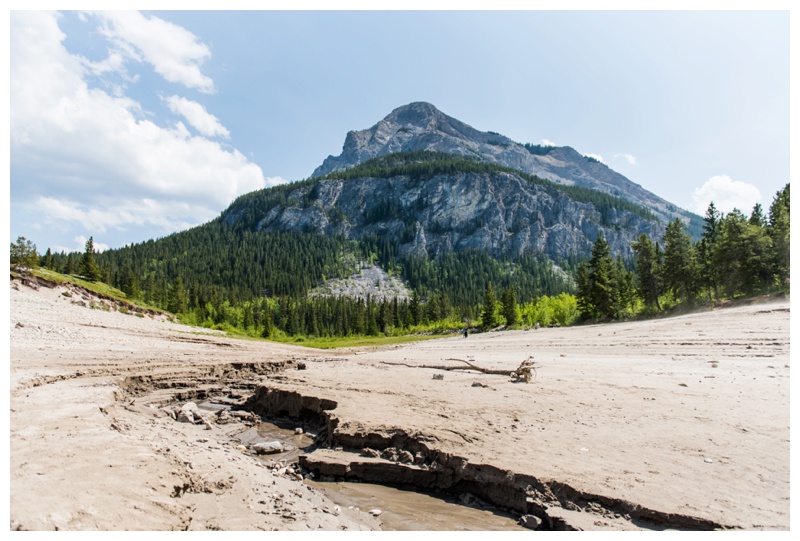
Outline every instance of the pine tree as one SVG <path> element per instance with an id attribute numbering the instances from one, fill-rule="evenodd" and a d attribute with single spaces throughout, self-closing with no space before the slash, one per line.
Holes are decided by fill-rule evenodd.
<path id="1" fill-rule="evenodd" d="M 601 320 L 613 319 L 617 316 L 619 300 L 617 284 L 616 265 L 610 253 L 610 247 L 601 232 L 597 237 L 589 264 L 589 280 L 590 284 L 589 293 L 592 305 L 594 309 L 593 318 Z"/>
<path id="2" fill-rule="evenodd" d="M 54 269 L 54 263 L 53 256 L 49 247 L 46 252 L 41 261 L 41 266 L 48 269 Z"/>
<path id="3" fill-rule="evenodd" d="M 505 318 L 507 327 L 514 326 L 517 322 L 517 306 L 515 293 L 512 288 L 506 288 L 501 295 L 501 314 Z"/>
<path id="4" fill-rule="evenodd" d="M 771 263 L 774 280 L 780 288 L 788 289 L 790 272 L 790 186 L 788 183 L 783 189 L 777 193 L 770 207 L 767 232 L 772 240 L 772 252 Z"/>
<path id="5" fill-rule="evenodd" d="M 576 276 L 576 284 L 577 288 L 576 297 L 578 310 L 582 318 L 587 319 L 591 319 L 594 315 L 596 310 L 592 302 L 591 286 L 592 286 L 589 276 L 590 271 L 588 262 L 583 262 L 578 265 Z"/>
<path id="6" fill-rule="evenodd" d="M 636 256 L 637 267 L 636 280 L 636 292 L 646 307 L 654 307 L 659 311 L 661 310 L 659 298 L 663 291 L 661 272 L 661 258 L 657 243 L 653 243 L 646 234 L 642 233 L 632 246 Z"/>
<path id="7" fill-rule="evenodd" d="M 95 282 L 101 279 L 102 273 L 94 258 L 95 253 L 92 236 L 86 242 L 85 247 L 85 251 L 82 257 L 79 267 L 79 272 L 83 277 L 92 282 Z"/>
<path id="8" fill-rule="evenodd" d="M 709 300 L 718 297 L 718 285 L 720 281 L 720 271 L 714 261 L 714 254 L 716 250 L 719 235 L 720 225 L 722 217 L 712 201 L 709 205 L 704 218 L 703 231 L 702 236 L 697 247 L 698 268 L 700 285 L 707 289 Z"/>
<path id="9" fill-rule="evenodd" d="M 688 304 L 692 304 L 695 299 L 697 283 L 697 269 L 694 248 L 691 243 L 691 239 L 686 230 L 686 226 L 677 218 L 666 227 L 664 238 L 664 254 L 663 273 L 665 284 L 677 298 L 681 298 Z"/>
<path id="10" fill-rule="evenodd" d="M 497 303 L 491 282 L 488 282 L 486 288 L 484 296 L 484 300 L 481 317 L 481 326 L 485 329 L 491 329 L 497 326 L 498 322 L 496 313 L 497 307 Z"/>
<path id="11" fill-rule="evenodd" d="M 169 293 L 168 310 L 175 314 L 184 314 L 187 310 L 187 298 L 185 289 L 180 275 L 178 275 L 173 283 Z"/>

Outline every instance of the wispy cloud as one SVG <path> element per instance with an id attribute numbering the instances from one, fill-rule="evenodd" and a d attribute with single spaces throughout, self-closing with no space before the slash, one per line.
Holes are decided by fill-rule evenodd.
<path id="1" fill-rule="evenodd" d="M 208 137 L 215 137 L 219 136 L 228 138 L 230 134 L 226 128 L 222 125 L 217 117 L 208 113 L 203 105 L 194 101 L 178 96 L 174 95 L 164 98 L 164 101 L 172 112 L 183 116 L 187 121 L 193 127 L 201 134 Z"/>
<path id="2" fill-rule="evenodd" d="M 588 153 L 584 155 L 587 157 L 592 158 L 600 162 L 604 162 L 602 155 L 594 153 Z"/>
<path id="3" fill-rule="evenodd" d="M 276 186 L 281 184 L 285 184 L 289 181 L 279 176 L 274 176 L 276 177 L 267 177 L 265 180 L 266 187 L 271 187 Z"/>
<path id="4" fill-rule="evenodd" d="M 91 87 L 87 80 L 99 73 L 123 70 L 122 56 L 129 63 L 137 51 L 169 79 L 206 91 L 213 88 L 211 80 L 199 73 L 199 61 L 207 57 L 208 49 L 187 31 L 158 19 L 137 14 L 103 14 L 106 32 L 113 40 L 128 43 L 133 52 L 120 53 L 117 46 L 107 59 L 93 64 L 65 49 L 58 14 L 40 11 L 11 12 L 10 129 L 11 166 L 14 176 L 10 192 L 16 208 L 35 209 L 37 220 L 52 227 L 59 223 L 79 225 L 89 234 L 112 229 L 124 230 L 128 225 L 146 224 L 167 233 L 200 223 L 215 216 L 238 195 L 266 186 L 262 170 L 237 150 L 226 147 L 208 137 L 228 137 L 228 130 L 199 103 L 174 96 L 168 102 L 200 134 L 193 136 L 184 125 L 160 126 L 139 102 L 116 90 Z M 86 21 L 97 21 L 87 14 Z"/>
<path id="5" fill-rule="evenodd" d="M 115 52 L 137 61 L 143 61 L 152 65 L 154 70 L 168 81 L 207 93 L 214 92 L 214 84 L 212 79 L 202 73 L 201 66 L 211 55 L 210 49 L 188 30 L 153 16 L 148 17 L 138 12 L 121 11 L 95 13 L 103 23 L 98 30 L 115 45 Z"/>
<path id="6" fill-rule="evenodd" d="M 633 166 L 637 165 L 637 159 L 634 155 L 626 153 L 617 153 L 613 155 L 613 160 L 616 162 L 622 163 Z"/>
<path id="7" fill-rule="evenodd" d="M 547 139 L 542 139 L 540 143 L 543 146 L 549 146 L 554 147 L 559 146 L 555 143 Z"/>
<path id="8" fill-rule="evenodd" d="M 761 201 L 762 196 L 757 187 L 748 183 L 731 179 L 728 175 L 718 175 L 710 178 L 701 186 L 695 189 L 692 194 L 692 211 L 700 215 L 704 215 L 710 203 L 713 202 L 716 208 L 723 213 L 728 213 L 735 208 L 747 214 L 755 204 Z"/>

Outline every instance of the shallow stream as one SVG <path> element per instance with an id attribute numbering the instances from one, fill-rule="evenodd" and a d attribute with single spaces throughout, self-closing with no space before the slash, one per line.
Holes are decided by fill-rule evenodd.
<path id="1" fill-rule="evenodd" d="M 357 508 L 365 512 L 375 509 L 380 509 L 379 519 L 383 530 L 392 531 L 530 531 L 520 526 L 513 516 L 490 507 L 481 507 L 478 502 L 467 497 L 469 505 L 461 504 L 457 498 L 447 495 L 435 495 L 376 484 L 353 482 L 324 482 L 305 479 L 306 484 L 323 493 L 339 507 Z M 306 433 L 298 434 L 294 430 L 303 426 L 283 427 L 263 421 L 258 427 L 244 432 L 239 437 L 244 445 L 264 441 L 280 441 L 289 450 L 284 453 L 262 456 L 264 462 L 284 462 L 288 464 L 295 462 L 300 455 L 313 447 L 314 443 L 313 437 Z"/>

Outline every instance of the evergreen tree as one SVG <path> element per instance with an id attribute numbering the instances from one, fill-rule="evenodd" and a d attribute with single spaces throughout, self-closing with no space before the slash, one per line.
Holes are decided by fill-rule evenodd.
<path id="1" fill-rule="evenodd" d="M 702 236 L 697 247 L 698 269 L 700 285 L 708 291 L 709 300 L 718 297 L 718 285 L 720 281 L 720 272 L 714 260 L 714 255 L 717 248 L 721 218 L 721 214 L 716 208 L 713 201 L 709 204 L 704 220 Z"/>
<path id="2" fill-rule="evenodd" d="M 410 320 L 412 325 L 417 325 L 421 323 L 422 317 L 419 295 L 415 289 L 412 295 L 411 300 L 409 304 L 409 308 Z"/>
<path id="3" fill-rule="evenodd" d="M 595 313 L 595 308 L 592 302 L 591 286 L 592 286 L 589 276 L 590 271 L 588 262 L 583 262 L 577 267 L 576 280 L 577 291 L 576 296 L 578 311 L 583 319 L 591 319 Z"/>
<path id="4" fill-rule="evenodd" d="M 690 237 L 686 231 L 686 227 L 680 219 L 676 218 L 673 222 L 668 223 L 664 237 L 664 253 L 663 274 L 666 287 L 673 292 L 676 298 L 681 298 L 688 304 L 692 304 L 695 299 L 697 283 L 697 270 L 694 252 Z"/>
<path id="5" fill-rule="evenodd" d="M 790 185 L 788 184 L 777 193 L 770 207 L 767 232 L 772 241 L 772 256 L 770 260 L 774 280 L 779 287 L 788 289 L 789 284 L 790 268 Z"/>
<path id="6" fill-rule="evenodd" d="M 632 246 L 636 256 L 637 267 L 636 282 L 636 292 L 646 307 L 655 307 L 657 311 L 661 310 L 659 298 L 663 291 L 661 275 L 661 255 L 657 243 L 653 243 L 646 234 L 642 233 Z"/>
<path id="7" fill-rule="evenodd" d="M 756 203 L 751 213 L 748 223 L 752 225 L 764 228 L 767 224 L 767 220 L 763 213 L 762 207 L 760 203 Z"/>
<path id="8" fill-rule="evenodd" d="M 513 288 L 506 288 L 501 295 L 501 313 L 506 321 L 506 326 L 511 327 L 517 323 L 517 308 L 516 297 Z"/>
<path id="9" fill-rule="evenodd" d="M 481 317 L 481 326 L 485 329 L 491 329 L 497 326 L 498 322 L 496 313 L 497 307 L 497 303 L 491 282 L 488 282 L 486 288 L 484 296 L 484 300 Z"/>
<path id="10" fill-rule="evenodd" d="M 273 328 L 272 320 L 271 316 L 271 312 L 268 301 L 264 298 L 262 305 L 261 313 L 262 317 L 261 324 L 263 328 L 261 336 L 265 338 L 269 338 L 272 336 Z"/>
<path id="11" fill-rule="evenodd" d="M 633 272 L 626 268 L 621 256 L 618 255 L 615 273 L 616 274 L 617 308 L 617 317 L 627 315 L 634 306 L 635 296 L 635 280 Z"/>
<path id="12" fill-rule="evenodd" d="M 53 256 L 49 247 L 46 252 L 41 261 L 41 266 L 48 269 L 54 269 L 54 263 Z"/>
<path id="13" fill-rule="evenodd" d="M 94 258 L 95 254 L 92 236 L 86 242 L 85 247 L 85 251 L 81 260 L 79 268 L 79 272 L 83 277 L 92 282 L 100 280 L 102 276 L 101 271 Z"/>
<path id="14" fill-rule="evenodd" d="M 141 291 L 139 280 L 135 273 L 128 267 L 125 270 L 123 274 L 122 286 L 122 290 L 128 298 L 136 298 L 140 295 Z"/>
<path id="15" fill-rule="evenodd" d="M 178 275 L 173 283 L 169 293 L 168 310 L 175 314 L 184 314 L 187 310 L 187 295 L 180 275 Z"/>
<path id="16" fill-rule="evenodd" d="M 610 247 L 601 232 L 597 237 L 589 264 L 589 290 L 590 302 L 593 309 L 593 318 L 601 320 L 614 319 L 617 315 L 619 302 L 616 269 L 616 265 L 610 253 Z"/>

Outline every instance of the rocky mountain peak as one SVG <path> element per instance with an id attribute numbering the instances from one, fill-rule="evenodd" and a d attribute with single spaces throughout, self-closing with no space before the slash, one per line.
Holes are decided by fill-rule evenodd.
<path id="1" fill-rule="evenodd" d="M 428 102 L 413 102 L 395 109 L 371 128 L 348 132 L 340 156 L 330 156 L 313 172 L 312 177 L 316 178 L 347 169 L 370 159 L 394 153 L 424 150 L 478 158 L 482 161 L 507 167 L 564 185 L 577 186 L 607 193 L 647 207 L 667 221 L 687 214 L 603 164 L 587 157 L 570 147 L 535 147 L 523 145 L 495 132 L 478 130 L 442 112 Z"/>

